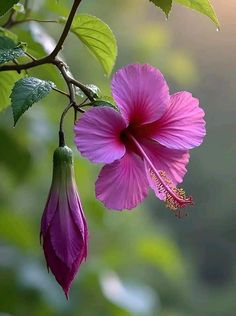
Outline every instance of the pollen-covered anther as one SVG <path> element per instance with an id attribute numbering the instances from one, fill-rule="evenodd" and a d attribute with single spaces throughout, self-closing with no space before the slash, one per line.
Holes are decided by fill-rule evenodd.
<path id="1" fill-rule="evenodd" d="M 150 172 L 151 177 L 155 183 L 159 192 L 160 193 L 165 195 L 164 201 L 165 201 L 167 207 L 173 211 L 178 218 L 181 218 L 187 216 L 188 214 L 182 210 L 182 209 L 188 205 L 193 205 L 193 201 L 191 195 L 190 197 L 186 197 L 186 193 L 185 192 L 182 188 L 178 188 L 174 186 L 173 182 L 167 177 L 165 172 L 163 171 L 158 171 L 157 175 L 154 170 L 151 169 Z"/>

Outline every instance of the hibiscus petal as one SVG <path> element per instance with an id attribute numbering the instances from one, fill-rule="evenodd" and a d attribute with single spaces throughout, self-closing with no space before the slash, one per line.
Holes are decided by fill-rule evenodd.
<path id="1" fill-rule="evenodd" d="M 83 252 L 84 251 L 83 255 L 84 259 L 86 259 L 88 250 L 88 228 L 86 220 L 81 203 L 80 198 L 77 192 L 76 185 L 75 181 L 73 181 L 71 186 L 70 183 L 67 187 L 67 195 L 70 208 L 70 212 L 74 222 L 77 226 L 80 231 L 81 235 L 82 238 L 83 236 L 84 248 Z"/>
<path id="2" fill-rule="evenodd" d="M 84 223 L 82 223 L 82 219 L 83 218 L 79 219 L 80 215 L 80 204 L 74 204 L 73 215 L 72 212 L 70 202 L 69 202 L 66 189 L 66 176 L 65 179 L 65 183 L 61 183 L 59 199 L 58 208 L 51 223 L 49 231 L 52 245 L 57 256 L 69 267 L 73 264 L 81 253 L 83 253 L 84 243 L 83 232 L 81 232 L 80 225 Z M 78 219 L 77 223 L 74 219 L 75 213 L 76 211 L 78 215 Z M 77 200 L 74 201 L 77 202 Z"/>
<path id="3" fill-rule="evenodd" d="M 84 157 L 95 163 L 110 163 L 116 160 L 121 158 L 125 153 L 125 148 L 124 144 L 120 141 L 120 132 L 126 128 L 126 123 L 118 112 L 111 108 L 107 107 L 98 107 L 87 111 L 77 122 L 74 127 L 75 137 L 75 142 L 78 149 Z"/>
<path id="4" fill-rule="evenodd" d="M 141 146 L 156 169 L 158 171 L 164 171 L 169 179 L 173 182 L 174 185 L 183 181 L 183 178 L 187 171 L 186 166 L 189 161 L 189 155 L 188 151 L 179 150 L 171 149 L 165 147 L 155 142 L 151 141 L 145 141 L 141 141 Z"/>
<path id="5" fill-rule="evenodd" d="M 206 133 L 204 116 L 205 114 L 203 110 L 199 107 L 199 103 L 198 99 L 192 97 L 191 93 L 185 92 L 180 92 L 171 96 L 171 100 L 170 105 L 166 113 L 162 116 L 160 120 L 154 123 L 149 126 L 151 133 L 151 138 L 157 141 L 163 145 L 169 148 L 187 150 L 185 149 L 190 149 L 200 145 L 201 144 Z"/>
<path id="6" fill-rule="evenodd" d="M 132 124 L 137 125 L 154 122 L 162 116 L 166 110 L 170 99 L 168 86 L 163 76 L 159 70 L 149 65 L 132 64 L 125 67 L 118 71 L 114 76 L 112 82 L 112 90 L 113 96 L 120 110 L 122 115 L 126 121 Z"/>
<path id="7" fill-rule="evenodd" d="M 43 246 L 46 260 L 48 268 L 50 267 L 50 269 L 54 275 L 57 281 L 62 287 L 64 291 L 67 298 L 68 299 L 69 292 L 71 285 L 72 282 L 76 274 L 83 259 L 82 252 L 81 254 L 71 266 L 69 268 L 56 254 L 53 245 L 52 245 L 50 237 L 46 235 L 44 239 L 44 243 Z"/>
<path id="8" fill-rule="evenodd" d="M 51 186 L 47 201 L 43 214 L 41 221 L 41 225 L 40 236 L 41 239 L 41 236 L 46 234 L 49 227 L 57 209 L 57 207 L 59 199 L 59 190 L 57 186 Z"/>
<path id="9" fill-rule="evenodd" d="M 119 210 L 126 209 L 131 209 L 135 207 L 142 202 L 147 195 L 148 191 L 148 184 L 147 179 L 145 173 L 144 165 L 141 159 L 135 154 L 131 153 L 127 153 L 122 159 L 116 161 L 111 164 L 104 166 L 99 175 L 98 179 L 96 183 L 96 197 L 108 208 Z"/>
<path id="10" fill-rule="evenodd" d="M 67 216 L 61 216 L 61 210 L 56 213 L 50 231 L 51 242 L 54 249 L 55 253 L 61 261 L 65 263 L 66 266 L 70 267 L 76 260 L 80 255 L 84 255 L 84 250 L 83 252 L 84 244 L 83 237 L 80 232 L 78 228 L 75 224 L 70 217 L 70 214 L 67 214 Z"/>

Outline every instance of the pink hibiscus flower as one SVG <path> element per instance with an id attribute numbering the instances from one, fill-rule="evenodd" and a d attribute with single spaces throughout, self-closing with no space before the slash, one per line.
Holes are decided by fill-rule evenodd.
<path id="1" fill-rule="evenodd" d="M 189 150 L 201 144 L 206 133 L 205 129 L 204 112 L 199 106 L 199 101 L 188 92 L 180 92 L 170 96 L 168 86 L 161 72 L 149 65 L 132 64 L 123 68 L 114 75 L 112 82 L 112 93 L 118 107 L 119 112 L 109 107 L 98 107 L 88 110 L 76 123 L 74 128 L 75 134 L 75 142 L 82 155 L 94 163 L 105 163 L 96 182 L 96 196 L 106 207 L 118 210 L 135 208 L 147 196 L 149 186 L 153 189 L 158 198 L 165 201 L 167 206 L 179 216 L 180 212 L 178 210 L 192 203 L 192 197 L 186 197 L 184 190 L 175 186 L 182 181 L 186 171 L 186 166 L 189 160 Z"/>

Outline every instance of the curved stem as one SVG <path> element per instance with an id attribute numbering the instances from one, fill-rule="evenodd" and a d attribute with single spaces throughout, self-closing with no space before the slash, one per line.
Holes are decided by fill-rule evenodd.
<path id="1" fill-rule="evenodd" d="M 59 147 L 64 147 L 65 145 L 64 132 L 63 128 L 64 120 L 65 116 L 71 107 L 73 107 L 73 105 L 71 102 L 64 110 L 62 114 L 60 119 L 59 132 Z"/>
<path id="2" fill-rule="evenodd" d="M 74 2 L 68 18 L 66 24 L 58 42 L 55 48 L 51 54 L 49 55 L 53 58 L 55 58 L 59 52 L 62 48 L 64 42 L 70 30 L 74 17 L 79 6 L 82 0 L 75 0 Z"/>

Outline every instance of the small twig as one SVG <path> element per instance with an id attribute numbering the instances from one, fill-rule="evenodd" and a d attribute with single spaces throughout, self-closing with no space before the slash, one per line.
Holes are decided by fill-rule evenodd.
<path id="1" fill-rule="evenodd" d="M 79 112 L 84 113 L 85 111 L 81 109 L 81 108 L 85 106 L 84 103 L 86 103 L 88 99 L 87 97 L 86 99 L 81 102 L 80 104 L 76 104 L 74 107 L 77 113 L 79 110 Z"/>
<path id="2" fill-rule="evenodd" d="M 14 58 L 13 63 L 18 66 L 19 64 L 17 60 L 15 59 Z"/>
<path id="3" fill-rule="evenodd" d="M 19 24 L 30 22 L 46 23 L 59 23 L 59 21 L 57 20 L 43 20 L 31 18 L 26 18 L 28 19 L 25 19 L 14 21 L 11 23 L 11 27 Z"/>
<path id="4" fill-rule="evenodd" d="M 70 78 L 68 74 L 67 73 L 67 66 L 64 62 L 59 59 L 55 59 L 54 63 L 60 71 L 64 79 L 65 80 L 68 87 L 70 98 L 71 104 L 76 104 L 76 99 L 74 86 L 70 83 Z"/>
<path id="5" fill-rule="evenodd" d="M 74 110 L 74 124 L 75 124 L 77 120 L 78 112 L 75 107 Z"/>
<path id="6" fill-rule="evenodd" d="M 70 97 L 71 96 L 67 93 L 55 87 L 52 88 L 52 89 L 57 92 L 63 95 L 68 97 L 69 99 Z"/>
<path id="7" fill-rule="evenodd" d="M 24 54 L 34 61 L 38 60 L 37 59 L 29 53 L 25 51 Z"/>
<path id="8" fill-rule="evenodd" d="M 88 98 L 86 98 L 86 99 L 82 101 L 79 105 L 79 107 L 85 106 L 84 105 L 88 100 Z"/>
<path id="9" fill-rule="evenodd" d="M 76 106 L 76 99 L 75 86 L 79 87 L 84 93 L 89 100 L 94 101 L 94 97 L 91 94 L 91 90 L 89 89 L 84 85 L 78 81 L 70 77 L 70 75 L 68 75 L 67 69 L 68 69 L 67 65 L 62 61 L 60 59 L 56 58 L 54 61 L 54 63 L 60 71 L 68 87 L 70 96 L 71 103 L 75 104 Z M 83 112 L 85 112 L 78 108 L 80 107 L 76 107 L 78 111 Z"/>
<path id="10" fill-rule="evenodd" d="M 28 69 L 36 67 L 41 65 L 53 63 L 53 61 L 50 57 L 49 55 L 42 58 L 31 62 L 20 64 L 16 66 L 17 65 L 5 65 L 0 67 L 0 72 L 3 71 L 19 71 Z"/>

